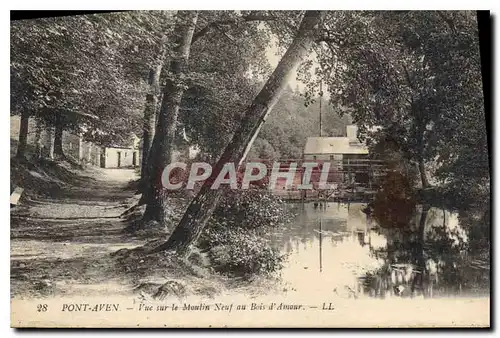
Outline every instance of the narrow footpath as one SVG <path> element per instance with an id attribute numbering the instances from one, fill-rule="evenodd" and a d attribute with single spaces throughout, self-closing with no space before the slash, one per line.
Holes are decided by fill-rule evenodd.
<path id="1" fill-rule="evenodd" d="M 122 232 L 125 225 L 118 216 L 132 203 L 134 190 L 128 184 L 138 176 L 133 169 L 111 169 L 89 168 L 78 172 L 79 178 L 74 184 L 66 184 L 48 198 L 38 198 L 28 201 L 11 212 L 11 296 L 29 298 L 38 296 L 82 294 L 102 294 L 104 290 L 117 294 L 129 292 L 130 284 L 121 279 L 113 280 L 115 266 L 110 266 L 111 260 L 103 258 L 113 252 L 123 248 L 131 248 L 142 245 L 145 241 L 131 238 Z"/>

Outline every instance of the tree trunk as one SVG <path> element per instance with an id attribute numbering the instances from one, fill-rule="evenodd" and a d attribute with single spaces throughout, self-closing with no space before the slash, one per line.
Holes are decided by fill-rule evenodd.
<path id="1" fill-rule="evenodd" d="M 52 161 L 54 158 L 54 150 L 55 146 L 54 137 L 54 129 L 51 125 L 48 129 L 48 137 L 50 145 L 49 146 L 49 157 Z"/>
<path id="2" fill-rule="evenodd" d="M 84 135 L 80 134 L 77 136 L 79 137 L 78 142 L 78 159 L 80 164 L 82 164 L 84 163 L 83 154 L 83 136 Z"/>
<path id="3" fill-rule="evenodd" d="M 156 113 L 160 108 L 158 104 L 160 93 L 160 83 L 161 71 L 165 62 L 167 47 L 166 45 L 168 36 L 164 35 L 161 42 L 160 49 L 160 55 L 157 60 L 155 65 L 150 69 L 148 81 L 149 91 L 146 96 L 146 105 L 144 110 L 143 129 L 143 144 L 141 170 L 141 182 L 147 182 L 147 175 L 148 157 L 155 132 L 155 128 L 157 121 L 157 115 Z"/>
<path id="4" fill-rule="evenodd" d="M 64 157 L 63 146 L 62 147 L 63 131 L 63 125 L 61 113 L 57 112 L 59 113 L 56 113 L 55 125 L 54 146 L 54 156 L 57 157 Z"/>
<path id="5" fill-rule="evenodd" d="M 151 143 L 154 136 L 155 122 L 155 112 L 157 96 L 155 94 L 153 86 L 153 82 L 155 79 L 157 71 L 150 69 L 149 79 L 150 91 L 146 96 L 146 106 L 144 110 L 143 133 L 142 163 L 141 164 L 141 178 L 143 181 L 146 177 L 146 170 L 148 158 L 149 151 L 151 147 Z"/>
<path id="6" fill-rule="evenodd" d="M 424 249 L 425 235 L 425 228 L 426 222 L 430 208 L 426 203 L 422 207 L 421 215 L 418 230 L 418 237 L 417 242 L 414 246 L 417 270 L 421 272 L 417 274 L 418 278 L 415 276 L 412 282 L 411 289 L 413 295 L 417 287 L 417 282 L 419 288 L 425 293 L 423 288 L 424 282 L 427 277 L 427 273 L 425 265 Z"/>
<path id="7" fill-rule="evenodd" d="M 424 189 L 430 186 L 426 173 L 425 168 L 425 164 L 423 160 L 424 159 L 419 159 L 418 164 L 418 166 L 420 174 L 422 186 Z"/>
<path id="8" fill-rule="evenodd" d="M 42 156 L 42 145 L 41 136 L 42 124 L 38 118 L 36 121 L 35 140 L 35 154 L 36 158 L 41 158 Z"/>
<path id="9" fill-rule="evenodd" d="M 274 71 L 266 83 L 247 110 L 239 128 L 236 132 L 212 171 L 210 178 L 206 180 L 198 194 L 191 202 L 183 217 L 168 240 L 154 249 L 153 251 L 174 250 L 180 255 L 185 256 L 189 253 L 189 247 L 196 242 L 206 223 L 216 207 L 223 192 L 223 189 L 211 189 L 211 185 L 226 162 L 234 162 L 238 166 L 242 163 L 259 131 L 287 83 L 289 77 L 298 64 L 310 53 L 314 40 L 314 32 L 322 17 L 322 13 L 318 11 L 307 11 L 302 21 L 296 36 Z"/>
<path id="10" fill-rule="evenodd" d="M 21 115 L 20 126 L 19 134 L 17 151 L 16 156 L 18 158 L 24 158 L 27 146 L 27 142 L 29 125 L 29 119 L 30 115 L 28 111 L 24 110 Z"/>
<path id="11" fill-rule="evenodd" d="M 146 201 L 147 205 L 143 220 L 145 222 L 153 220 L 163 223 L 164 219 L 166 203 L 165 199 L 166 197 L 161 185 L 161 177 L 164 167 L 170 163 L 172 158 L 173 145 L 180 105 L 184 91 L 184 84 L 181 79 L 186 72 L 188 63 L 191 43 L 198 16 L 198 12 L 188 11 L 179 11 L 175 31 L 176 46 L 170 65 L 170 75 L 167 79 L 163 91 L 163 95 L 159 113 L 157 119 L 156 129 L 146 165 L 147 183 L 142 200 Z"/>

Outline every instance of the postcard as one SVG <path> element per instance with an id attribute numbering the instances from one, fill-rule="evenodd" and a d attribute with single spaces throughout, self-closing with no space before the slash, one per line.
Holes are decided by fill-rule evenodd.
<path id="1" fill-rule="evenodd" d="M 490 14 L 471 11 L 373 11 L 291 10 L 159 11 L 113 12 L 19 18 L 10 22 L 10 140 L 11 326 L 17 328 L 173 328 L 246 327 L 257 328 L 289 328 L 490 327 L 490 300 L 491 202 L 487 119 L 483 79 L 485 22 Z"/>

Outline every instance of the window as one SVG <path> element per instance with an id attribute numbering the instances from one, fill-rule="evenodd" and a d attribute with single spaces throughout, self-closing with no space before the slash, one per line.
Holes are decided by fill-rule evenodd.
<path id="1" fill-rule="evenodd" d="M 126 158 L 127 157 L 127 153 L 126 151 L 124 157 Z"/>

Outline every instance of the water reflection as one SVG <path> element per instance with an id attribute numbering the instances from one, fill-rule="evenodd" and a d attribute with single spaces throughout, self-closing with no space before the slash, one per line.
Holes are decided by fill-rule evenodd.
<path id="1" fill-rule="evenodd" d="M 366 205 L 359 203 L 347 204 L 328 203 L 322 207 L 310 203 L 289 205 L 298 216 L 284 229 L 272 235 L 273 243 L 289 256 L 282 272 L 285 288 L 289 292 L 299 292 L 336 294 L 341 297 L 432 297 L 474 293 L 479 294 L 489 293 L 489 262 L 477 259 L 468 248 L 468 237 L 466 231 L 460 226 L 457 215 L 438 209 L 417 207 L 407 227 L 394 229 L 382 228 L 367 214 Z"/>

